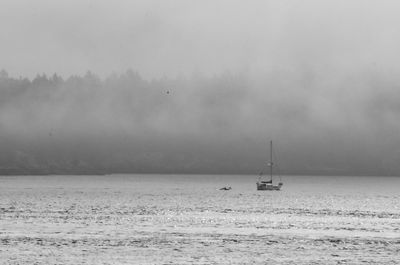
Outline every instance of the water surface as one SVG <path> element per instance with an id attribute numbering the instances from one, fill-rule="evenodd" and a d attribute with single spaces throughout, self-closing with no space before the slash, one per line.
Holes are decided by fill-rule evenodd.
<path id="1" fill-rule="evenodd" d="M 283 178 L 284 184 L 282 191 L 256 191 L 257 177 L 237 175 L 112 175 L 104 176 L 0 176 L 0 264 L 257 264 L 400 264 L 400 178 L 385 177 L 288 176 Z M 217 190 L 223 186 L 232 186 L 232 191 Z"/>

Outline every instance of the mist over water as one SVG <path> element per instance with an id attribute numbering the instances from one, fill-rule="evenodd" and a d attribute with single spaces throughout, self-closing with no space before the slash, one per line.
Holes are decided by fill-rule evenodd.
<path id="1" fill-rule="evenodd" d="M 362 97 L 343 90 L 344 95 L 327 95 L 331 90 L 325 90 L 316 77 L 302 76 L 293 80 L 282 80 L 274 74 L 255 78 L 242 73 L 228 73 L 212 76 L 197 76 L 146 80 L 132 70 L 120 75 L 116 74 L 103 79 L 90 72 L 83 76 L 74 76 L 64 79 L 56 74 L 50 77 L 38 75 L 34 80 L 10 78 L 4 70 L 0 79 L 1 90 L 0 117 L 2 147 L 0 161 L 3 169 L 12 168 L 50 172 L 77 171 L 122 172 L 130 171 L 147 172 L 240 173 L 257 173 L 268 158 L 268 139 L 275 140 L 277 156 L 285 173 L 368 174 L 395 174 L 399 172 L 397 161 L 399 154 L 396 132 L 398 128 L 396 120 L 395 91 L 383 76 L 374 77 L 373 81 L 356 84 L 363 89 Z"/>
<path id="2" fill-rule="evenodd" d="M 82 1 L 54 2 L 40 1 L 4 1 L 0 12 L 1 68 L 5 69 L 0 78 L 0 171 L 26 173 L 107 172 L 257 173 L 268 157 L 268 141 L 272 139 L 276 145 L 282 170 L 296 174 L 353 174 L 398 175 L 400 152 L 397 92 L 399 84 L 399 35 L 398 2 L 350 1 L 254 1 L 247 3 L 240 1 L 112 1 Z"/>

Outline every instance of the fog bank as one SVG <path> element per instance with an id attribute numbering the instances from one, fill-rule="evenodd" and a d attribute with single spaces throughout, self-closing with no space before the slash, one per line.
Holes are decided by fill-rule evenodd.
<path id="1" fill-rule="evenodd" d="M 195 75 L 178 78 L 143 79 L 139 73 L 130 70 L 120 75 L 115 74 L 103 79 L 90 72 L 82 76 L 71 76 L 65 80 L 56 74 L 51 76 L 39 75 L 35 79 L 12 78 L 3 70 L 0 80 L 0 142 L 2 147 L 0 153 L 0 166 L 3 171 L 78 172 L 237 173 L 257 173 L 263 168 L 268 157 L 268 144 L 270 139 L 275 141 L 282 172 L 296 174 L 398 174 L 400 170 L 397 160 L 400 154 L 397 134 L 399 127 L 396 117 L 400 110 L 395 100 L 398 81 L 371 68 L 346 76 L 333 73 L 328 76 L 315 72 L 294 73 L 276 71 L 257 76 L 240 73 L 227 73 L 213 76 Z"/>

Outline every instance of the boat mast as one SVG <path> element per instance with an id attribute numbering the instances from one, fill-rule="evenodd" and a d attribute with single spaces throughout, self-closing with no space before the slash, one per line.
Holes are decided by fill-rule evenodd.
<path id="1" fill-rule="evenodd" d="M 272 178 L 273 164 L 272 149 L 272 141 L 270 141 L 270 175 L 271 181 L 272 183 Z"/>

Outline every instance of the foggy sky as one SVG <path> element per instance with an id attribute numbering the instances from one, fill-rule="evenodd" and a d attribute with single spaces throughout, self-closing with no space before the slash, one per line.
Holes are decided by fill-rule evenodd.
<path id="1" fill-rule="evenodd" d="M 122 72 L 129 68 L 137 69 L 146 77 L 174 76 L 196 72 L 211 74 L 232 70 L 263 74 L 276 69 L 295 71 L 304 67 L 321 71 L 351 71 L 373 65 L 385 71 L 399 71 L 397 50 L 400 42 L 398 10 L 400 5 L 397 1 L 306 1 L 237 1 L 233 0 L 203 1 L 178 0 L 174 1 L 121 1 L 98 1 L 2 0 L 0 11 L 0 27 L 2 48 L 0 52 L 1 66 L 12 74 L 33 77 L 38 73 L 58 73 L 64 76 L 84 74 L 88 69 L 104 77 L 112 72 Z"/>
<path id="2" fill-rule="evenodd" d="M 59 161 L 67 157 L 80 163 L 97 165 L 115 159 L 114 169 L 122 163 L 124 169 L 151 168 L 151 161 L 168 166 L 156 170 L 230 173 L 241 172 L 254 173 L 267 157 L 268 140 L 273 139 L 278 143 L 283 162 L 292 173 L 365 174 L 400 174 L 400 167 L 397 162 L 400 157 L 399 121 L 400 107 L 397 98 L 400 85 L 400 52 L 399 1 L 133 1 L 7 1 L 1 1 L 0 16 L 0 67 L 8 71 L 12 78 L 27 77 L 33 80 L 37 74 L 59 74 L 66 80 L 75 75 L 83 76 L 89 70 L 98 75 L 92 83 L 78 84 L 74 90 L 71 82 L 53 90 L 40 89 L 40 82 L 17 96 L 7 92 L 0 103 L 0 143 L 7 146 L 0 159 L 4 164 L 16 157 L 31 161 L 54 156 L 53 149 L 59 152 Z M 125 83 L 111 82 L 113 74 L 118 77 L 129 69 L 138 70 L 138 76 Z"/>

